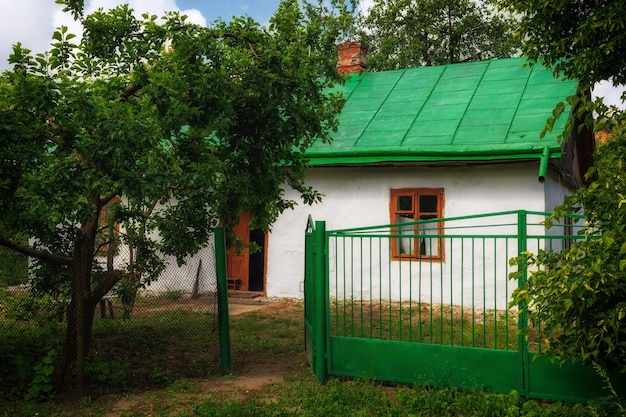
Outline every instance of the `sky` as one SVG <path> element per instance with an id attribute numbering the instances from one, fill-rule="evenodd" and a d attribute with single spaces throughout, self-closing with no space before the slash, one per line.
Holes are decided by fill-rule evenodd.
<path id="1" fill-rule="evenodd" d="M 54 29 L 62 25 L 68 26 L 70 32 L 80 34 L 80 26 L 74 22 L 69 14 L 63 14 L 61 5 L 56 4 L 54 0 L 0 0 L 0 71 L 10 68 L 7 61 L 14 44 L 18 42 L 35 53 L 47 51 Z M 179 11 L 188 15 L 190 21 L 203 25 L 209 24 L 219 18 L 229 21 L 232 16 L 248 15 L 263 25 L 269 23 L 269 19 L 277 10 L 280 0 L 84 0 L 88 13 L 101 8 L 107 9 L 123 3 L 128 3 L 130 7 L 140 14 L 145 12 L 161 15 L 166 11 Z M 594 88 L 594 95 L 604 97 L 606 103 L 626 108 L 624 104 L 620 102 L 619 97 L 624 88 L 615 89 L 607 81 Z M 366 10 L 373 0 L 363 0 L 360 6 Z"/>

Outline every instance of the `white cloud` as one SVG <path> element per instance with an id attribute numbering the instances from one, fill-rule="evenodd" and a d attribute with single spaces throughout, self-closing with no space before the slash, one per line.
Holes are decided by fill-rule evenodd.
<path id="1" fill-rule="evenodd" d="M 201 26 L 206 26 L 207 24 L 206 18 L 205 18 L 199 10 L 195 9 L 189 9 L 185 10 L 182 10 L 181 13 L 188 16 L 188 20 L 189 22 L 197 24 Z"/>
<path id="2" fill-rule="evenodd" d="M 55 15 L 63 8 L 52 1 L 30 0 L 14 1 L 10 0 L 0 0 L 0 71 L 9 67 L 7 61 L 12 51 L 12 46 L 20 41 L 23 47 L 30 49 L 35 53 L 42 52 L 48 49 L 55 27 Z"/>
<path id="3" fill-rule="evenodd" d="M 617 87 L 614 87 L 611 82 L 605 81 L 597 84 L 592 91 L 592 95 L 595 97 L 603 97 L 604 104 L 610 105 L 614 105 L 622 109 L 626 109 L 626 103 L 621 102 L 621 95 L 626 89 L 626 85 L 621 85 Z"/>
<path id="4" fill-rule="evenodd" d="M 363 14 L 367 15 L 369 10 L 373 5 L 374 4 L 374 0 L 360 0 L 359 5 L 359 9 Z"/>

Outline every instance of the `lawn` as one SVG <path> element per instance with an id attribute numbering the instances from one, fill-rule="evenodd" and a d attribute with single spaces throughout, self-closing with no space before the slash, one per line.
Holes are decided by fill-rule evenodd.
<path id="1" fill-rule="evenodd" d="M 510 416 L 616 416 L 620 411 L 617 403 L 573 404 L 528 400 L 516 394 L 494 394 L 478 390 L 470 391 L 390 384 L 360 379 L 331 378 L 325 386 L 318 384 L 308 365 L 303 349 L 303 304 L 299 301 L 282 299 L 265 301 L 260 308 L 231 317 L 232 356 L 233 371 L 229 373 L 216 372 L 204 350 L 202 338 L 186 338 L 183 326 L 193 325 L 196 316 L 207 313 L 200 311 L 163 312 L 150 328 L 131 337 L 110 331 L 117 342 L 115 346 L 128 354 L 146 344 L 154 347 L 136 359 L 132 368 L 112 360 L 111 351 L 99 350 L 100 354 L 92 364 L 99 389 L 81 397 L 74 395 L 70 389 L 54 395 L 44 403 L 28 403 L 7 398 L 0 400 L 0 416 L 170 416 L 183 417 L 234 416 Z M 98 374 L 104 381 L 98 383 Z"/>

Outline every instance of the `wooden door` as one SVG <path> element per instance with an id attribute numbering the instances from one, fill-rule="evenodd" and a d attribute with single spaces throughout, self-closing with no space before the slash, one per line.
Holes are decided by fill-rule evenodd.
<path id="1" fill-rule="evenodd" d="M 227 256 L 227 278 L 235 284 L 235 289 L 247 291 L 249 288 L 249 263 L 250 261 L 249 250 L 246 246 L 238 253 L 236 253 L 235 248 L 233 247 L 229 249 Z M 248 245 L 250 237 L 249 213 L 242 213 L 240 216 L 240 222 L 234 227 L 234 232 L 244 245 Z"/>

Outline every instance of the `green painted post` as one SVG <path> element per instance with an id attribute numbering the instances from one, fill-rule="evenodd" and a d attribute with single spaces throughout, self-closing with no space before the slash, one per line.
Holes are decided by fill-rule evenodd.
<path id="1" fill-rule="evenodd" d="M 526 337 L 523 332 L 528 326 L 526 313 L 521 313 L 519 317 L 518 324 L 519 335 L 518 336 L 518 351 L 521 357 L 522 369 L 520 389 L 520 395 L 527 395 L 529 392 L 529 362 L 528 347 Z M 517 211 L 518 221 L 518 256 L 522 256 L 527 250 L 527 241 L 528 237 L 527 222 L 527 212 L 523 210 Z M 527 281 L 527 271 L 525 268 L 518 279 L 518 288 Z M 521 312 L 526 305 L 523 303 L 518 306 Z"/>
<path id="2" fill-rule="evenodd" d="M 315 304 L 315 317 L 314 324 L 315 328 L 314 332 L 315 336 L 314 341 L 315 357 L 315 371 L 318 382 L 323 383 L 327 381 L 327 365 L 326 338 L 327 334 L 326 323 L 326 263 L 326 226 L 324 221 L 316 221 L 314 235 L 313 239 L 314 243 L 314 270 Z"/>
<path id="3" fill-rule="evenodd" d="M 226 248 L 224 228 L 219 227 L 214 230 L 215 249 L 218 299 L 218 314 L 220 354 L 220 362 L 222 370 L 229 372 L 231 368 L 230 329 L 229 321 L 228 300 L 227 274 L 226 261 Z"/>

